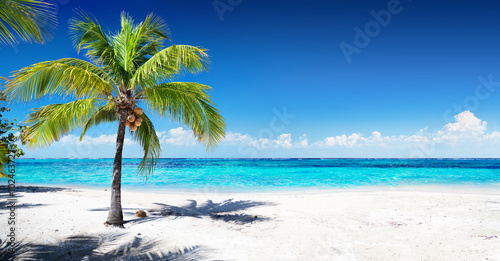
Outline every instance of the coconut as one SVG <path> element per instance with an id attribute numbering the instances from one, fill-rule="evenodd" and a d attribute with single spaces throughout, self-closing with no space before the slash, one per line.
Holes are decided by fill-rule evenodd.
<path id="1" fill-rule="evenodd" d="M 140 126 L 141 125 L 143 120 L 141 120 L 143 119 L 138 117 L 135 121 L 134 123 L 136 126 Z"/>
<path id="2" fill-rule="evenodd" d="M 135 107 L 134 110 L 135 113 L 139 115 L 143 114 L 143 109 L 139 108 L 140 107 Z"/>
<path id="3" fill-rule="evenodd" d="M 133 115 L 129 115 L 127 118 L 128 121 L 132 123 L 133 122 L 135 121 L 135 116 Z"/>
<path id="4" fill-rule="evenodd" d="M 137 126 L 133 125 L 132 126 L 131 124 L 130 129 L 132 132 L 137 130 Z"/>
<path id="5" fill-rule="evenodd" d="M 141 217 L 142 218 L 147 216 L 146 212 L 142 210 L 139 210 L 135 212 L 135 214 L 137 217 Z"/>
<path id="6" fill-rule="evenodd" d="M 129 127 L 130 127 L 130 122 L 128 121 L 126 121 L 126 126 Z"/>

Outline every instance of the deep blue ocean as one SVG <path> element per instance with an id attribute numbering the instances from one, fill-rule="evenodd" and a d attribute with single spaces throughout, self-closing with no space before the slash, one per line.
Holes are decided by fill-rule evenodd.
<path id="1" fill-rule="evenodd" d="M 135 171 L 141 159 L 123 159 L 122 182 L 124 188 L 146 190 L 170 190 L 175 191 L 186 190 L 223 191 L 256 191 L 279 190 L 345 188 L 356 188 L 367 186 L 447 185 L 500 187 L 500 159 L 161 159 L 157 165 L 153 174 L 146 180 Z M 109 188 L 111 181 L 113 159 L 17 159 L 16 164 L 16 185 L 31 184 L 59 186 L 79 186 L 101 188 Z"/>

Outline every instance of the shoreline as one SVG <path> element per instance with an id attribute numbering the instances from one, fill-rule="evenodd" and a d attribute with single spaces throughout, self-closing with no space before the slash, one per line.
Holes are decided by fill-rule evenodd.
<path id="1" fill-rule="evenodd" d="M 500 194 L 500 184 L 492 183 L 486 184 L 449 184 L 445 185 L 441 184 L 411 185 L 392 186 L 388 185 L 359 186 L 347 187 L 296 187 L 269 189 L 253 190 L 241 190 L 221 188 L 216 190 L 200 188 L 186 189 L 180 189 L 176 190 L 167 188 L 163 189 L 157 189 L 133 187 L 127 187 L 122 185 L 122 193 L 126 192 L 164 194 L 186 194 L 186 195 L 199 193 L 214 194 L 270 194 L 283 195 L 306 194 L 312 195 L 321 194 L 357 192 L 410 192 L 433 193 L 443 193 L 460 194 L 464 193 L 471 194 L 482 194 L 486 192 L 493 194 Z M 110 189 L 110 187 L 81 185 L 59 184 L 24 183 L 15 187 L 49 187 L 79 190 L 101 191 Z M 0 190 L 7 186 L 0 184 Z"/>

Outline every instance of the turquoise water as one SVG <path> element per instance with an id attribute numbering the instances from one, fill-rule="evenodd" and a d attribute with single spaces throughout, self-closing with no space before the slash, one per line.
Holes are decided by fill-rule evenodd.
<path id="1" fill-rule="evenodd" d="M 442 185 L 495 186 L 500 184 L 500 159 L 494 159 L 161 159 L 152 176 L 146 181 L 135 173 L 140 159 L 123 159 L 122 182 L 124 188 L 162 190 L 197 190 L 201 189 L 211 191 L 256 191 L 319 188 L 347 188 L 369 186 Z M 35 184 L 70 186 L 86 186 L 106 189 L 111 183 L 112 167 L 113 159 L 17 159 L 16 164 L 16 185 Z"/>

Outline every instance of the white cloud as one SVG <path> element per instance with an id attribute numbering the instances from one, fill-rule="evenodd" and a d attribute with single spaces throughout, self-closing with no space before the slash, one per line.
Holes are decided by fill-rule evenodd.
<path id="1" fill-rule="evenodd" d="M 167 132 L 168 131 L 165 131 L 161 132 L 156 132 L 157 135 L 160 140 L 163 136 L 164 138 L 164 136 Z"/>
<path id="2" fill-rule="evenodd" d="M 303 134 L 300 138 L 299 136 L 299 141 L 295 143 L 295 146 L 299 148 L 305 148 L 309 146 L 309 140 L 307 138 L 306 134 Z"/>
<path id="3" fill-rule="evenodd" d="M 176 145 L 181 146 L 193 146 L 199 143 L 197 141 L 192 130 L 186 130 L 181 127 L 179 127 L 174 129 L 170 129 L 167 134 L 164 134 L 164 132 L 160 132 L 161 136 L 160 143 Z"/>
<path id="4" fill-rule="evenodd" d="M 360 134 L 358 133 L 354 133 L 348 136 L 344 134 L 339 136 L 334 136 L 325 138 L 324 140 L 314 144 L 318 145 L 316 146 L 325 147 L 330 147 L 339 146 L 352 147 L 358 145 L 360 145 L 365 142 L 366 139 Z"/>
<path id="5" fill-rule="evenodd" d="M 487 121 L 482 121 L 476 117 L 471 111 L 465 111 L 453 117 L 457 120 L 453 123 L 449 123 L 444 126 L 443 130 L 450 133 L 468 133 L 476 135 L 482 134 L 486 131 L 487 127 Z"/>
<path id="6" fill-rule="evenodd" d="M 252 138 L 248 135 L 247 134 L 243 135 L 239 133 L 235 133 L 230 132 L 226 133 L 224 141 L 225 142 L 229 144 L 246 143 L 248 143 L 252 141 Z"/>
<path id="7" fill-rule="evenodd" d="M 92 138 L 94 143 L 100 144 L 111 143 L 116 142 L 116 138 L 118 136 L 116 134 L 114 135 L 102 135 L 98 137 L 94 138 Z"/>
<path id="8" fill-rule="evenodd" d="M 396 140 L 398 138 L 392 137 L 383 137 L 381 133 L 377 131 L 373 131 L 369 137 L 365 138 L 362 134 L 358 133 L 354 133 L 348 136 L 346 134 L 335 136 L 325 138 L 324 140 L 313 143 L 312 145 L 318 147 L 358 147 L 370 145 L 371 146 L 375 145 L 378 146 L 385 146 L 389 142 Z"/>
<path id="9" fill-rule="evenodd" d="M 455 122 L 446 124 L 443 129 L 437 132 L 434 138 L 434 142 L 457 142 L 469 140 L 474 140 L 479 141 L 489 137 L 485 133 L 487 129 L 487 122 L 479 120 L 471 111 L 465 111 L 455 116 Z"/>
<path id="10" fill-rule="evenodd" d="M 291 135 L 292 134 L 281 134 L 274 142 L 277 147 L 283 147 L 288 149 L 292 148 Z"/>
<path id="11" fill-rule="evenodd" d="M 106 135 L 104 134 L 97 137 L 84 136 L 82 140 L 80 142 L 80 138 L 79 136 L 71 135 L 66 135 L 56 142 L 57 144 L 68 145 L 88 145 L 111 144 L 115 144 L 117 135 L 116 134 L 110 135 Z M 135 141 L 132 140 L 128 138 L 124 138 L 124 142 L 126 145 L 135 144 Z"/>
<path id="12" fill-rule="evenodd" d="M 250 136 L 251 135 L 245 134 L 228 132 L 225 137 L 223 143 L 230 145 L 241 145 L 249 147 L 253 147 L 257 149 L 285 148 L 291 148 L 293 147 L 291 134 L 283 133 L 279 135 L 276 139 L 271 139 L 265 138 L 255 139 Z"/>
<path id="13" fill-rule="evenodd" d="M 370 141 L 375 142 L 382 141 L 382 136 L 380 132 L 376 131 L 374 131 L 368 139 Z"/>
<path id="14" fill-rule="evenodd" d="M 494 131 L 492 133 L 488 134 L 485 135 L 485 138 L 490 141 L 494 143 L 496 143 L 500 141 L 500 132 Z"/>

